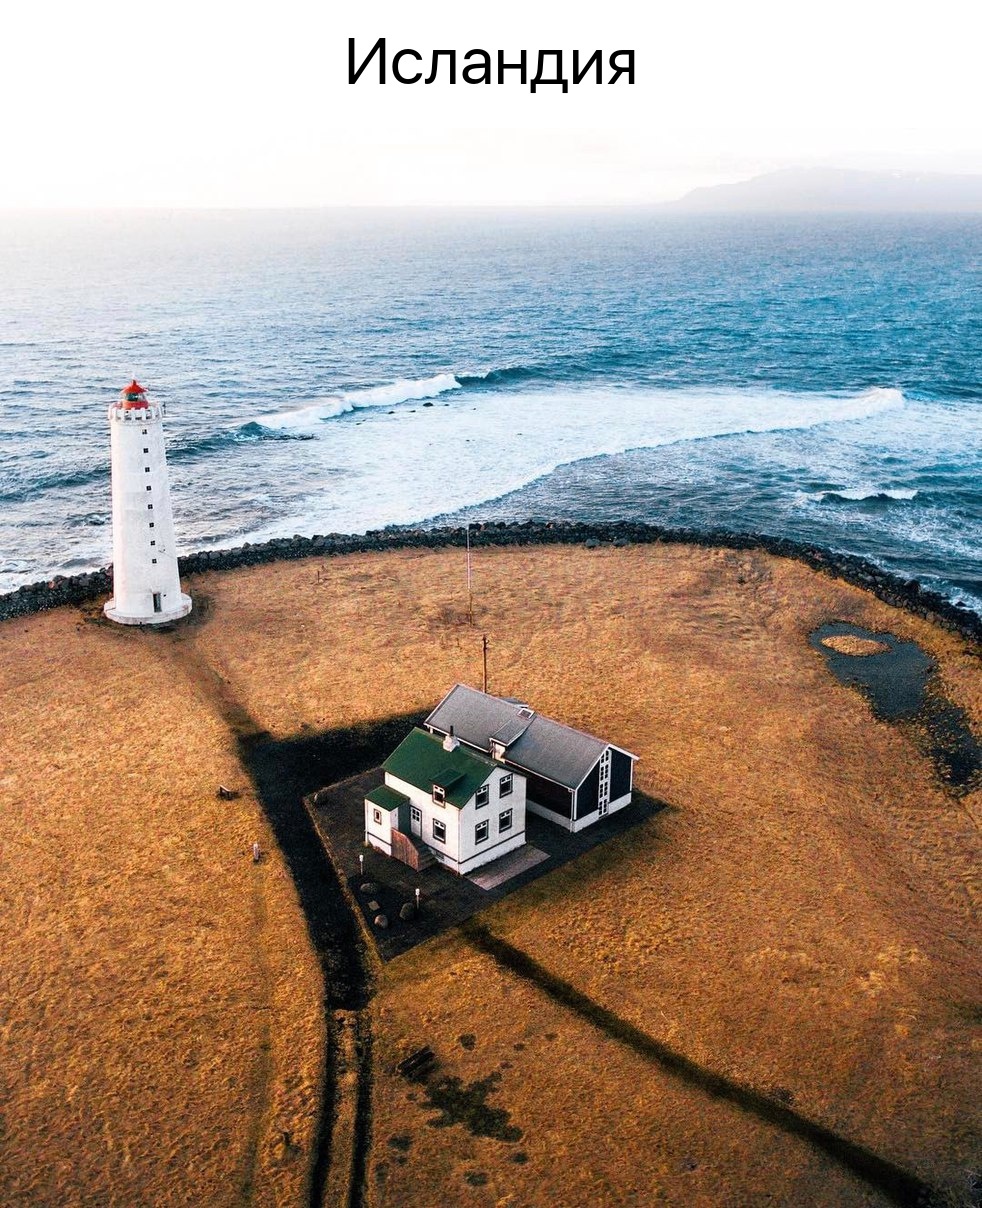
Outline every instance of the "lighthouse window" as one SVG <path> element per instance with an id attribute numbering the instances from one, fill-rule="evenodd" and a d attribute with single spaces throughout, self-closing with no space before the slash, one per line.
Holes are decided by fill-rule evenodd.
<path id="1" fill-rule="evenodd" d="M 148 510 L 153 510 L 153 504 L 151 503 L 147 504 Z"/>
<path id="2" fill-rule="evenodd" d="M 146 435 L 148 432 L 148 430 L 147 429 L 143 429 L 141 432 L 142 435 Z"/>
<path id="3" fill-rule="evenodd" d="M 157 563 L 157 559 L 156 558 L 152 558 L 152 564 L 156 564 Z"/>
<path id="4" fill-rule="evenodd" d="M 154 528 L 155 526 L 155 524 L 152 520 L 151 522 L 150 520 L 149 525 L 150 528 Z"/>
<path id="5" fill-rule="evenodd" d="M 145 467 L 145 472 L 148 473 L 150 473 L 150 467 L 148 466 Z"/>
<path id="6" fill-rule="evenodd" d="M 151 540 L 150 542 L 150 546 L 152 547 L 156 544 L 155 540 Z"/>
<path id="7" fill-rule="evenodd" d="M 144 446 L 143 451 L 144 455 L 149 453 L 149 448 Z"/>
<path id="8" fill-rule="evenodd" d="M 147 491 L 151 491 L 152 488 L 150 484 L 148 484 L 146 488 Z"/>
<path id="9" fill-rule="evenodd" d="M 154 612 L 162 612 L 162 597 L 161 593 L 153 593 L 153 608 Z"/>

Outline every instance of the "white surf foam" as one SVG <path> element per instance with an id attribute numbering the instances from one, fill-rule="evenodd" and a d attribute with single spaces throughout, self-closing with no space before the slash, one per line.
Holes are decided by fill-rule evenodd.
<path id="1" fill-rule="evenodd" d="M 460 389 L 460 384 L 452 374 L 442 373 L 425 379 L 417 380 L 402 379 L 386 385 L 330 395 L 291 409 L 259 416 L 254 422 L 269 430 L 314 431 L 326 421 L 362 408 L 393 407 L 406 402 L 429 399 L 451 390 Z"/>
<path id="2" fill-rule="evenodd" d="M 453 390 L 457 380 L 448 374 L 414 383 L 399 383 L 362 393 L 368 408 L 358 422 L 335 425 L 314 420 L 318 440 L 304 443 L 299 477 L 312 482 L 302 513 L 288 516 L 249 539 L 288 535 L 294 532 L 362 531 L 390 524 L 409 524 L 497 498 L 575 460 L 690 440 L 870 420 L 905 407 L 899 390 L 876 389 L 849 396 L 795 394 L 764 391 L 669 389 L 617 386 L 485 392 L 468 407 L 466 391 L 451 406 L 412 410 L 398 407 L 392 416 L 381 407 L 405 398 L 409 387 L 418 398 Z"/>
<path id="3" fill-rule="evenodd" d="M 822 501 L 829 499 L 838 499 L 857 502 L 870 499 L 883 498 L 899 501 L 908 501 L 914 499 L 918 494 L 917 489 L 901 488 L 872 487 L 841 488 L 829 489 L 811 493 L 802 493 L 800 497 L 807 500 Z"/>

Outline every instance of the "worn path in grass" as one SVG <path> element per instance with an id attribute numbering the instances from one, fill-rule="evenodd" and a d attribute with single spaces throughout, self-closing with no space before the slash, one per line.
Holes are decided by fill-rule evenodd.
<path id="1" fill-rule="evenodd" d="M 372 1046 L 370 1015 L 366 1009 L 371 994 L 372 973 L 359 925 L 345 897 L 344 891 L 301 799 L 321 776 L 331 750 L 347 759 L 360 757 L 353 736 L 328 736 L 293 744 L 276 743 L 242 704 L 229 681 L 204 659 L 194 640 L 193 625 L 176 631 L 171 649 L 176 663 L 211 703 L 233 736 L 279 847 L 289 867 L 322 973 L 325 1033 L 327 1040 L 320 1112 L 311 1165 L 309 1201 L 312 1208 L 327 1204 L 360 1208 L 371 1132 Z M 373 754 L 378 748 L 374 739 L 369 744 Z M 347 1126 L 334 1128 L 339 1119 Z"/>
<path id="2" fill-rule="evenodd" d="M 982 793 L 955 800 L 914 744 L 831 676 L 807 635 L 833 619 L 918 642 L 937 662 L 946 695 L 978 726 L 982 713 L 978 656 L 961 640 L 846 585 L 769 554 L 679 547 L 541 548 L 474 551 L 475 627 L 460 622 L 466 598 L 463 556 L 456 550 L 406 550 L 195 576 L 196 622 L 170 634 L 127 633 L 60 610 L 0 626 L 4 743 L 3 897 L 5 1017 L 0 1023 L 0 1092 L 6 1100 L 0 1155 L 0 1198 L 19 1206 L 65 1202 L 294 1206 L 311 1151 L 326 1020 L 334 1095 L 319 1118 L 337 1133 L 318 1145 L 334 1207 L 364 1198 L 371 1208 L 557 1203 L 573 1206 L 817 1203 L 842 1208 L 888 1204 L 887 1196 L 796 1130 L 763 1118 L 774 1101 L 894 1167 L 964 1203 L 979 1154 L 976 1096 L 978 830 Z M 489 634 L 491 688 L 638 751 L 641 788 L 675 808 L 497 904 L 484 925 L 582 997 L 582 1013 L 455 931 L 385 965 L 370 1007 L 358 1007 L 359 971 L 336 965 L 337 1011 L 325 999 L 291 869 L 275 848 L 303 844 L 290 819 L 304 792 L 353 773 L 323 739 L 426 708 L 454 681 L 481 683 L 481 633 Z M 438 1088 L 481 1096 L 509 1116 L 507 1136 L 476 1135 L 441 1115 L 391 1070 L 424 1042 L 439 1055 Z M 341 900 L 321 917 L 327 943 L 351 915 Z M 697 1084 L 700 1070 L 723 1079 L 716 1097 Z M 691 1082 L 667 1068 L 677 1054 L 691 1062 Z M 241 787 L 240 800 L 216 802 L 218 783 Z M 258 836 L 270 858 L 253 867 L 248 850 Z M 287 784 L 300 759 L 318 775 Z M 737 1103 L 727 1087 L 762 1096 Z M 251 949 L 262 943 L 271 973 Z"/>

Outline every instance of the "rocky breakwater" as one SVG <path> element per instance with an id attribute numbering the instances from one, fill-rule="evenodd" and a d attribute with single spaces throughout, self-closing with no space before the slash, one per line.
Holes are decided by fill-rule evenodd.
<path id="1" fill-rule="evenodd" d="M 762 550 L 776 556 L 794 559 L 821 573 L 837 577 L 871 592 L 882 600 L 977 641 L 982 640 L 982 617 L 911 580 L 896 576 L 859 557 L 781 538 L 717 530 L 672 528 L 627 521 L 600 524 L 532 519 L 519 522 L 489 522 L 470 525 L 470 541 L 473 547 L 545 544 L 581 544 L 589 548 L 665 543 L 738 550 Z M 225 549 L 207 550 L 182 557 L 179 562 L 181 576 L 296 559 L 413 548 L 463 547 L 468 539 L 466 528 L 390 528 L 358 534 L 299 535 Z M 111 566 L 92 572 L 29 584 L 0 597 L 0 621 L 65 605 L 79 605 L 108 595 L 111 590 Z"/>

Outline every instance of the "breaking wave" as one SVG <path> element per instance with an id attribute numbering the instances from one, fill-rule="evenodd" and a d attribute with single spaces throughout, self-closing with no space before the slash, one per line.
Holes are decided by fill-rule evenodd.
<path id="1" fill-rule="evenodd" d="M 803 498 L 818 502 L 855 502 L 876 501 L 881 502 L 913 500 L 918 494 L 917 489 L 901 488 L 857 487 L 859 488 L 834 488 L 803 494 Z"/>
<path id="2" fill-rule="evenodd" d="M 431 377 L 417 380 L 401 379 L 389 384 L 330 395 L 292 409 L 262 415 L 246 428 L 256 426 L 269 431 L 309 430 L 326 421 L 362 408 L 395 407 L 406 402 L 430 399 L 448 391 L 461 389 L 461 384 L 453 374 L 441 373 Z"/>

